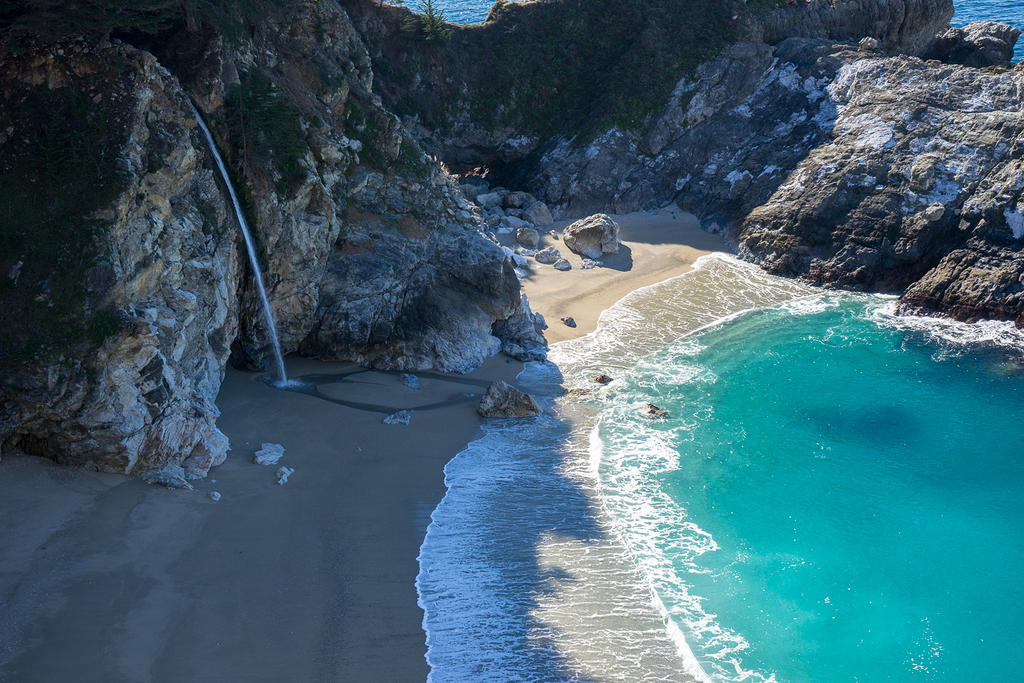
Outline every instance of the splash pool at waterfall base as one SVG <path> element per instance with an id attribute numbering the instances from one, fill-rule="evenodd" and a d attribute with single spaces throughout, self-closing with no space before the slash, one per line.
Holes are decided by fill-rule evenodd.
<path id="1" fill-rule="evenodd" d="M 420 554 L 419 589 L 433 680 L 584 680 L 843 681 L 1012 680 L 1024 662 L 1015 642 L 1021 626 L 1019 567 L 1024 559 L 1024 462 L 1019 458 L 1024 408 L 1024 335 L 1007 323 L 968 325 L 935 319 L 895 316 L 893 297 L 825 292 L 770 276 L 731 257 L 705 257 L 696 271 L 634 293 L 605 313 L 597 333 L 554 347 L 551 364 L 530 364 L 519 381 L 546 399 L 552 413 L 529 423 L 497 423 L 446 467 L 447 495 L 435 512 Z M 668 417 L 653 420 L 646 412 L 648 402 L 667 411 Z M 604 388 L 588 380 L 598 371 L 614 377 Z"/>

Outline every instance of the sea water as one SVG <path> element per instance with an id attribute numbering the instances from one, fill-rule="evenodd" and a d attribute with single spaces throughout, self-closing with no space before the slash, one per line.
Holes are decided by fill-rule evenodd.
<path id="1" fill-rule="evenodd" d="M 445 468 L 448 493 L 433 514 L 420 555 L 419 590 L 433 681 L 485 680 L 740 681 L 1013 680 L 1022 663 L 1014 642 L 1022 624 L 1017 569 L 1024 558 L 1024 463 L 1019 461 L 1024 403 L 1024 372 L 1018 356 L 1024 337 L 1005 324 L 970 325 L 893 315 L 893 298 L 821 292 L 718 254 L 701 260 L 692 273 L 633 293 L 604 314 L 595 334 L 554 346 L 551 363 L 530 363 L 519 381 L 539 397 L 547 412 L 533 421 L 495 421 Z M 665 420 L 645 416 L 647 402 L 669 411 Z M 615 378 L 603 389 L 588 380 L 597 371 Z"/>
<path id="2" fill-rule="evenodd" d="M 1003 681 L 1019 679 L 1024 657 L 1017 643 L 1024 621 L 1020 569 L 1024 564 L 1024 362 L 1006 349 L 961 346 L 900 325 L 885 298 L 847 294 L 826 294 L 752 312 L 683 339 L 639 363 L 620 384 L 596 429 L 600 443 L 599 490 L 614 515 L 616 527 L 710 676 L 723 680 L 836 681 Z M 669 411 L 669 419 L 650 420 L 642 409 L 650 401 Z"/>
<path id="3" fill-rule="evenodd" d="M 953 26 L 962 26 L 968 23 L 986 20 L 1007 22 L 1024 30 L 1024 2 L 1020 0 L 954 0 L 955 14 L 953 21 Z M 444 10 L 447 19 L 453 23 L 466 24 L 478 23 L 484 21 L 493 3 L 487 0 L 440 0 L 434 4 Z M 1014 61 L 1019 61 L 1024 55 L 1024 41 L 1018 41 Z M 414 2 L 409 7 L 416 10 L 418 5 Z"/>

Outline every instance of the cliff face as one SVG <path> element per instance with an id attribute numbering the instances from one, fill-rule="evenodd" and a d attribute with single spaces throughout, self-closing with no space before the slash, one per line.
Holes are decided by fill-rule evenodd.
<path id="1" fill-rule="evenodd" d="M 607 208 L 623 211 L 674 202 L 700 216 L 709 229 L 726 233 L 738 245 L 740 254 L 771 271 L 845 288 L 903 292 L 903 311 L 944 313 L 965 320 L 988 318 L 1024 321 L 1019 220 L 1022 187 L 1021 152 L 1024 67 L 973 68 L 823 41 L 790 38 L 773 47 L 760 43 L 738 43 L 698 71 L 696 80 L 684 80 L 642 136 L 611 131 L 580 150 L 562 141 L 524 171 L 525 185 L 546 190 L 545 199 L 564 214 Z M 1001 25 L 990 26 L 1004 48 L 996 58 L 1009 54 L 1018 32 Z"/>
<path id="2" fill-rule="evenodd" d="M 0 437 L 5 447 L 113 471 L 145 471 L 177 466 L 198 475 L 224 459 L 228 441 L 214 426 L 218 413 L 214 403 L 237 324 L 235 284 L 239 275 L 235 233 L 182 89 L 152 56 L 127 46 L 96 48 L 72 42 L 38 49 L 19 58 L 4 60 L 2 102 L 5 133 L 0 152 L 5 197 L 3 270 L 4 346 L 0 384 Z M 79 205 L 64 205 L 67 192 L 75 202 L 94 202 L 83 214 Z M 82 328 L 82 334 L 67 335 L 69 328 Z M 91 166 L 102 166 L 102 174 L 91 174 Z"/>
<path id="3" fill-rule="evenodd" d="M 502 250 L 479 233 L 480 219 L 462 197 L 453 180 L 422 149 L 372 91 L 373 76 L 367 51 L 344 11 L 333 2 L 291 4 L 268 16 L 252 38 L 234 44 L 215 36 L 198 56 L 190 40 L 162 45 L 171 62 L 182 62 L 184 86 L 196 97 L 241 175 L 258 236 L 269 295 L 285 352 L 298 350 L 329 359 L 349 359 L 386 368 L 433 368 L 461 372 L 476 366 L 499 347 L 491 328 L 495 322 L 522 315 L 518 281 Z M 240 343 L 247 361 L 261 363 L 267 350 L 257 298 L 247 290 Z M 543 340 L 537 335 L 526 344 L 537 347 Z"/>
<path id="4" fill-rule="evenodd" d="M 375 3 L 348 0 L 346 4 L 369 45 L 377 74 L 377 88 L 387 105 L 400 114 L 428 147 L 458 171 L 485 164 L 515 185 L 520 180 L 515 167 L 523 160 L 565 140 L 580 146 L 613 127 L 622 131 L 642 131 L 670 96 L 679 80 L 707 81 L 697 70 L 740 41 L 774 44 L 790 36 L 853 40 L 872 34 L 889 50 L 918 54 L 949 26 L 953 0 L 819 0 L 792 2 L 784 0 L 685 2 L 670 0 L 563 0 L 557 2 L 497 3 L 484 24 L 454 27 L 447 41 L 423 41 L 404 27 L 408 11 L 401 8 L 378 8 Z"/>
<path id="5" fill-rule="evenodd" d="M 223 460 L 229 444 L 216 427 L 215 399 L 229 355 L 249 366 L 265 365 L 269 342 L 233 214 L 189 106 L 191 98 L 203 112 L 227 159 L 252 226 L 284 349 L 390 368 L 470 369 L 503 346 L 525 358 L 541 356 L 545 346 L 521 298 L 518 281 L 504 251 L 485 237 L 454 182 L 417 144 L 371 92 L 372 71 L 362 42 L 337 3 L 293 3 L 263 18 L 260 29 L 232 40 L 202 24 L 137 39 L 160 57 L 120 42 L 70 41 L 25 47 L 4 56 L 0 148 L 4 227 L 0 266 L 5 319 L 0 378 L 0 441 L 1 447 L 183 485 Z"/>

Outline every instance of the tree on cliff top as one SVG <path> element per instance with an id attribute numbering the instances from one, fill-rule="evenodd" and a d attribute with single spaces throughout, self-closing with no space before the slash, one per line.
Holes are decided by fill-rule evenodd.
<path id="1" fill-rule="evenodd" d="M 435 5 L 433 0 L 423 0 L 419 8 L 419 13 L 411 16 L 405 21 L 405 28 L 425 40 L 430 41 L 447 39 L 450 35 L 451 31 L 446 22 L 444 11 Z"/>

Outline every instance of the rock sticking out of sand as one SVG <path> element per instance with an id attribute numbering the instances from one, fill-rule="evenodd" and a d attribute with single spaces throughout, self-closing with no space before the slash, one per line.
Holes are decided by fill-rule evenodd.
<path id="1" fill-rule="evenodd" d="M 150 472 L 140 476 L 144 482 L 151 484 L 164 486 L 170 488 L 179 488 L 192 490 L 193 486 L 185 479 L 183 469 L 179 467 L 173 469 Z"/>
<path id="2" fill-rule="evenodd" d="M 386 416 L 383 420 L 383 424 L 394 425 L 409 425 L 411 418 L 411 412 L 407 410 L 401 410 Z"/>
<path id="3" fill-rule="evenodd" d="M 214 502 L 220 502 L 222 495 L 217 491 L 210 491 L 207 495 L 210 500 Z"/>
<path id="4" fill-rule="evenodd" d="M 547 264 L 553 264 L 562 258 L 560 253 L 556 248 L 549 246 L 537 252 L 534 257 L 538 263 Z"/>
<path id="5" fill-rule="evenodd" d="M 567 259 L 561 258 L 553 264 L 554 269 L 561 271 L 567 271 L 572 269 L 572 265 Z"/>
<path id="6" fill-rule="evenodd" d="M 540 408 L 532 396 L 513 387 L 501 380 L 497 380 L 490 385 L 478 406 L 478 413 L 484 417 L 531 417 L 541 413 Z"/>
<path id="7" fill-rule="evenodd" d="M 564 317 L 559 320 L 568 327 L 573 328 L 577 327 L 576 321 L 571 317 Z"/>
<path id="8" fill-rule="evenodd" d="M 416 375 L 409 373 L 402 373 L 400 376 L 401 383 L 407 387 L 414 390 L 421 390 L 422 388 L 419 380 Z"/>
<path id="9" fill-rule="evenodd" d="M 278 485 L 284 485 L 288 480 L 289 476 L 295 472 L 295 470 L 286 466 L 281 466 L 276 472 L 277 481 Z"/>
<path id="10" fill-rule="evenodd" d="M 261 448 L 254 453 L 253 462 L 260 465 L 267 466 L 276 464 L 284 454 L 285 450 L 283 446 L 279 444 L 269 443 L 262 443 Z"/>
<path id="11" fill-rule="evenodd" d="M 584 270 L 594 269 L 600 265 L 598 261 L 588 258 L 583 258 L 582 261 L 581 268 Z"/>

